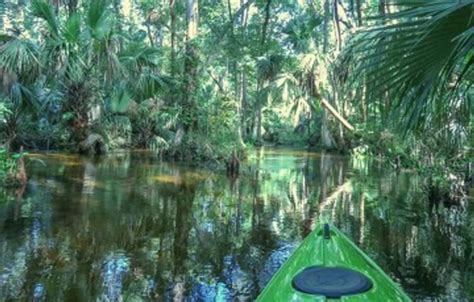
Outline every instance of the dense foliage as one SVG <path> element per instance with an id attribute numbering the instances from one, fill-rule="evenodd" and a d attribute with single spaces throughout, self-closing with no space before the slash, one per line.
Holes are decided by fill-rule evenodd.
<path id="1" fill-rule="evenodd" d="M 2 138 L 7 148 L 71 149 L 86 153 L 100 153 L 112 148 L 151 148 L 162 154 L 182 159 L 223 160 L 235 151 L 241 152 L 247 145 L 277 144 L 318 146 L 327 149 L 351 150 L 358 155 L 385 155 L 398 169 L 436 165 L 461 167 L 470 150 L 467 146 L 472 137 L 471 109 L 473 74 L 473 1 L 337 0 L 314 1 L 244 0 L 213 1 L 207 0 L 172 1 L 130 0 L 116 1 L 34 1 L 0 1 L 1 22 L 0 55 Z"/>

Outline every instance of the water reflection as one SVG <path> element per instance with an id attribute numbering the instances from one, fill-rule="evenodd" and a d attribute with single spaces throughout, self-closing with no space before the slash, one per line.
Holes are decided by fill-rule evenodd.
<path id="1" fill-rule="evenodd" d="M 255 153 L 243 168 L 247 175 L 231 181 L 223 175 L 175 164 L 162 163 L 150 153 L 138 152 L 114 154 L 101 159 L 90 159 L 60 154 L 38 155 L 46 164 L 32 163 L 29 167 L 30 180 L 24 194 L 13 195 L 0 192 L 0 300 L 18 299 L 38 301 L 62 300 L 85 301 L 93 300 L 116 301 L 245 301 L 252 300 L 320 218 L 330 219 L 355 241 L 416 299 L 464 300 L 474 299 L 474 233 L 474 213 L 468 201 L 458 207 L 427 203 L 420 190 L 420 181 L 415 175 L 407 173 L 397 174 L 379 164 L 336 156 L 288 150 L 266 150 Z"/>
<path id="2" fill-rule="evenodd" d="M 129 272 L 130 268 L 130 261 L 127 256 L 120 252 L 116 253 L 112 253 L 106 257 L 102 265 L 101 272 L 101 276 L 103 284 L 103 292 L 102 297 L 106 300 L 117 301 L 122 297 L 123 281 L 125 275 Z"/>

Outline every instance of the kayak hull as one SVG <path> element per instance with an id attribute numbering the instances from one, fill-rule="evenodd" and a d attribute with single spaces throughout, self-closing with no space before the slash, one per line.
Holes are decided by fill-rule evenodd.
<path id="1" fill-rule="evenodd" d="M 372 285 L 369 290 L 362 293 L 344 295 L 338 298 L 341 301 L 411 301 L 401 288 L 387 275 L 383 271 L 379 266 L 366 255 L 351 241 L 347 237 L 334 227 L 330 227 L 326 233 L 322 224 L 318 225 L 314 231 L 310 234 L 307 237 L 297 249 L 276 273 L 257 299 L 257 301 L 325 301 L 330 298 L 323 295 L 311 294 L 296 290 L 293 284 L 295 277 L 306 269 L 312 267 L 346 268 L 360 273 L 366 276 L 371 281 Z"/>

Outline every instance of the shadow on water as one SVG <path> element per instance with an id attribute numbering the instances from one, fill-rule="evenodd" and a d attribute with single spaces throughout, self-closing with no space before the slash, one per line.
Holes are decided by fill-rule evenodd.
<path id="1" fill-rule="evenodd" d="M 37 154 L 46 165 L 33 161 L 28 168 L 30 179 L 25 192 L 16 196 L 0 192 L 0 300 L 67 301 L 103 300 L 108 301 L 215 301 L 252 300 L 269 281 L 271 277 L 322 217 L 329 219 L 358 244 L 416 299 L 461 301 L 474 299 L 474 233 L 474 213 L 467 200 L 462 205 L 448 207 L 442 204 L 429 204 L 420 189 L 420 178 L 410 173 L 398 174 L 380 164 L 337 156 L 282 149 L 256 151 L 245 164 L 245 176 L 231 180 L 223 175 L 175 164 L 161 163 L 154 154 L 140 152 L 120 153 L 97 159 L 58 154 Z"/>

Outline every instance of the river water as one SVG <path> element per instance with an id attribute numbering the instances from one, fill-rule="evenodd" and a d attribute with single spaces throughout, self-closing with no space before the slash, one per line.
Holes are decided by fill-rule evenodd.
<path id="1" fill-rule="evenodd" d="M 231 181 L 223 174 L 173 163 L 163 163 L 153 153 L 139 151 L 118 153 L 95 159 L 63 154 L 31 154 L 27 170 L 30 179 L 25 190 L 0 194 L 0 300 L 49 301 L 245 301 L 254 299 L 275 272 L 323 215 L 328 218 L 380 265 L 414 299 L 422 301 L 474 301 L 474 207 L 469 199 L 456 206 L 428 202 L 420 189 L 424 183 L 412 172 L 397 173 L 380 162 L 296 150 L 263 149 L 252 153 L 242 168 L 244 175 Z"/>

